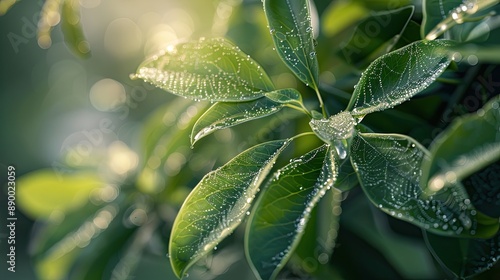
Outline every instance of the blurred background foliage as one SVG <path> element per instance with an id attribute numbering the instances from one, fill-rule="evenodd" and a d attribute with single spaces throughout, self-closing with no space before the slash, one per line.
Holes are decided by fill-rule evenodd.
<path id="1" fill-rule="evenodd" d="M 226 36 L 262 65 L 270 75 L 277 88 L 296 87 L 307 97 L 314 97 L 314 92 L 302 86 L 280 61 L 273 47 L 260 0 L 196 0 L 191 1 L 159 0 L 132 1 L 100 0 L 63 1 L 62 13 L 39 25 L 41 9 L 51 10 L 42 0 L 36 1 L 0 1 L 0 42 L 1 55 L 0 92 L 1 165 L 4 171 L 8 165 L 15 165 L 18 178 L 17 201 L 18 209 L 16 274 L 7 274 L 4 260 L 0 274 L 2 279 L 174 279 L 166 253 L 171 226 L 182 201 L 203 175 L 252 145 L 272 138 L 284 138 L 308 129 L 308 124 L 291 110 L 241 126 L 219 131 L 192 149 L 189 144 L 190 127 L 209 103 L 196 103 L 175 97 L 129 77 L 143 59 L 170 45 L 201 37 Z M 367 277 L 379 279 L 433 279 L 450 277 L 435 262 L 425 246 L 420 229 L 392 218 L 373 208 L 358 188 L 339 197 L 343 206 L 324 198 L 295 255 L 281 275 L 281 279 L 358 279 Z M 405 0 L 381 1 L 316 1 L 313 21 L 318 42 L 317 51 L 321 68 L 320 87 L 330 111 L 338 111 L 344 108 L 363 69 L 399 37 L 395 47 L 420 39 L 421 2 Z M 376 131 L 402 133 L 412 136 L 426 146 L 456 117 L 479 109 L 493 96 L 499 94 L 500 78 L 497 37 L 492 33 L 486 43 L 466 48 L 471 53 L 457 60 L 454 71 L 446 72 L 440 80 L 416 98 L 396 108 L 368 116 L 364 122 Z M 190 271 L 190 279 L 254 279 L 244 257 L 242 238 L 244 230 L 240 227 L 210 256 Z M 410 4 L 415 5 L 415 13 L 402 33 L 400 14 L 404 14 L 404 8 L 390 16 L 393 21 L 368 39 L 362 53 L 349 54 L 349 42 L 358 27 L 370 20 L 384 19 L 387 12 Z M 318 145 L 309 139 L 297 141 L 287 157 L 299 155 Z M 317 228 L 333 214 L 341 213 L 340 220 L 334 221 L 323 236 Z M 498 265 L 478 278 L 495 279 L 500 273 Z M 0 244 L 4 253 L 6 235 L 3 228 Z M 3 190 L 0 205 L 7 205 Z M 478 49 L 488 44 L 483 53 Z"/>

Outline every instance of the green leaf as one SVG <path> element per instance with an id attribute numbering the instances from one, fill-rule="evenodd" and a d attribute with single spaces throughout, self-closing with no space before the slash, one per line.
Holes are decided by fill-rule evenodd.
<path id="1" fill-rule="evenodd" d="M 0 16 L 5 14 L 17 1 L 18 3 L 18 0 L 0 0 Z"/>
<path id="2" fill-rule="evenodd" d="M 413 14 L 414 8 L 413 6 L 409 6 L 398 9 L 375 13 L 368 17 L 358 24 L 351 38 L 341 49 L 342 54 L 348 63 L 359 65 L 366 59 L 379 56 L 375 53 L 382 53 L 381 47 L 390 40 L 402 33 L 411 17 Z"/>
<path id="3" fill-rule="evenodd" d="M 398 105 L 406 101 L 426 88 L 437 79 L 450 63 L 451 59 L 446 52 L 446 48 L 451 46 L 451 42 L 444 40 L 439 40 L 435 41 L 418 41 L 405 47 L 389 53 L 378 58 L 370 65 L 362 75 L 357 85 L 356 85 L 347 110 L 352 110 L 352 115 L 360 117 L 372 112 L 381 111 Z"/>
<path id="4" fill-rule="evenodd" d="M 83 171 L 72 174 L 59 174 L 53 170 L 43 169 L 25 175 L 18 180 L 17 196 L 19 201 L 19 208 L 26 214 L 35 219 L 39 218 L 46 219 L 56 216 L 64 216 L 65 213 L 79 208 L 87 203 L 91 192 L 105 187 L 106 183 L 101 180 L 95 173 Z"/>
<path id="5" fill-rule="evenodd" d="M 276 172 L 273 177 L 266 185 L 264 193 L 260 196 L 256 206 L 253 210 L 246 228 L 245 244 L 246 254 L 257 277 L 264 279 L 274 279 L 288 260 L 301 239 L 306 224 L 310 217 L 310 213 L 320 199 L 334 184 L 337 174 L 337 168 L 335 164 L 333 155 L 328 145 L 324 145 L 312 151 L 301 157 L 294 159 L 287 165 Z"/>
<path id="6" fill-rule="evenodd" d="M 473 174 L 469 177 L 464 179 L 463 183 L 467 190 L 470 196 L 472 204 L 481 212 L 491 217 L 500 217 L 500 160 L 490 165 L 485 168 Z"/>
<path id="7" fill-rule="evenodd" d="M 110 254 L 115 258 L 125 242 L 122 237 L 127 238 L 137 227 L 126 227 L 124 223 L 124 211 L 127 207 L 126 201 L 121 197 L 111 203 L 98 207 L 96 212 L 86 217 L 82 217 L 75 212 L 68 218 L 81 218 L 81 224 L 77 226 L 71 231 L 67 231 L 66 221 L 60 225 L 53 223 L 48 225 L 47 231 L 42 231 L 42 235 L 35 239 L 35 243 L 40 243 L 45 250 L 36 255 L 34 260 L 36 269 L 39 275 L 43 275 L 47 279 L 64 279 L 65 277 L 73 279 L 84 278 L 87 273 L 102 273 L 105 267 L 111 259 Z M 61 238 L 54 243 L 53 237 L 48 234 L 55 233 Z M 75 270 L 79 272 L 75 275 L 69 276 Z M 110 278 L 100 275 L 96 278 Z M 56 230 L 59 226 L 60 231 Z"/>
<path id="8" fill-rule="evenodd" d="M 82 26 L 81 21 L 80 9 L 80 5 L 78 0 L 66 0 L 62 1 L 61 16 L 61 29 L 64 35 L 64 39 L 67 45 L 72 52 L 77 55 L 84 58 L 90 56 L 90 49 L 89 44 L 85 37 Z"/>
<path id="9" fill-rule="evenodd" d="M 316 90 L 318 85 L 318 74 L 319 70 L 314 43 L 309 4 L 309 0 L 264 0 L 264 8 L 272 37 L 278 53 L 283 61 L 302 82 Z"/>
<path id="10" fill-rule="evenodd" d="M 338 177 L 335 183 L 335 188 L 340 190 L 344 192 L 352 189 L 358 185 L 359 183 L 356 171 L 354 169 L 351 163 L 350 157 L 346 157 L 346 158 L 340 161 L 338 165 Z"/>
<path id="11" fill-rule="evenodd" d="M 368 15 L 369 10 L 361 2 L 357 1 L 333 1 L 324 12 L 321 17 L 322 21 L 322 32 L 326 36 L 330 38 L 334 38 L 340 33 L 356 23 L 361 20 Z"/>
<path id="12" fill-rule="evenodd" d="M 276 140 L 257 145 L 243 152 L 221 167 L 207 174 L 192 191 L 182 206 L 174 223 L 170 239 L 169 251 L 171 264 L 176 275 L 181 278 L 185 275 L 187 270 L 199 259 L 210 252 L 218 243 L 230 234 L 239 225 L 246 214 L 261 184 L 269 172 L 279 154 L 289 144 L 290 140 Z"/>
<path id="13" fill-rule="evenodd" d="M 468 237 L 488 237 L 495 233 L 498 228 L 498 219 L 495 224 L 489 224 L 492 219 L 483 220 L 474 208 L 464 188 L 458 183 L 428 198 L 424 198 L 420 186 L 420 168 L 422 160 L 428 155 L 428 151 L 413 139 L 403 135 L 366 133 L 355 136 L 351 148 L 351 160 L 358 174 L 360 183 L 365 193 L 378 208 L 396 218 L 410 222 L 431 232 L 443 235 L 452 235 Z"/>
<path id="14" fill-rule="evenodd" d="M 180 99 L 175 99 L 170 103 L 157 109 L 147 120 L 143 127 L 142 138 L 142 142 L 144 157 L 144 164 L 143 168 L 138 176 L 137 183 L 138 189 L 146 193 L 154 194 L 166 188 L 165 179 L 175 175 L 169 168 L 165 168 L 165 163 L 171 155 L 177 153 L 187 159 L 192 152 L 187 145 L 186 141 L 189 137 L 192 127 L 207 105 L 203 103 L 195 103 L 190 100 Z M 179 169 L 182 165 L 181 161 L 176 161 Z"/>
<path id="15" fill-rule="evenodd" d="M 180 44 L 164 51 L 141 64 L 138 69 L 135 78 L 139 78 L 171 93 L 195 100 L 228 101 L 238 102 L 256 99 L 263 96 L 265 92 L 273 91 L 274 86 L 262 67 L 232 43 L 223 38 L 215 38 L 207 39 L 203 38 L 198 41 Z"/>
<path id="16" fill-rule="evenodd" d="M 457 278 L 463 279 L 472 277 L 489 269 L 495 265 L 500 258 L 500 231 L 493 237 L 489 239 L 457 238 L 436 235 L 428 232 L 424 232 L 424 237 L 429 249 L 440 265 L 446 268 Z"/>
<path id="17" fill-rule="evenodd" d="M 461 180 L 492 163 L 500 159 L 500 97 L 497 96 L 476 112 L 456 119 L 448 128 L 435 139 L 430 148 L 431 156 L 422 162 L 422 176 L 421 187 L 425 190 L 427 194 L 432 194 L 444 188 L 448 185 Z"/>
<path id="18" fill-rule="evenodd" d="M 235 103 L 223 102 L 218 102 L 213 105 L 198 119 L 193 128 L 191 135 L 191 144 L 193 145 L 202 138 L 218 130 L 230 127 L 249 121 L 268 116 L 277 112 L 288 104 L 300 102 L 300 95 L 295 89 L 283 89 L 266 93 L 264 97 L 251 101 Z"/>
<path id="19" fill-rule="evenodd" d="M 178 135 L 180 131 L 184 131 L 190 125 L 184 125 L 187 123 L 192 122 L 195 117 L 194 115 L 199 115 L 200 113 L 205 107 L 202 103 L 195 103 L 190 100 L 180 98 L 176 98 L 162 106 L 161 106 L 151 113 L 144 122 L 141 134 L 141 141 L 144 158 L 148 159 L 155 154 L 155 150 L 158 144 L 164 145 L 166 143 L 173 141 L 174 135 Z M 164 141 L 160 140 L 168 134 L 172 140 Z"/>
<path id="20" fill-rule="evenodd" d="M 409 20 L 408 24 L 406 25 L 404 30 L 401 34 L 398 40 L 394 46 L 393 47 L 394 50 L 401 48 L 412 43 L 420 40 L 421 39 L 419 34 L 420 28 L 420 24 L 412 20 Z"/>
<path id="21" fill-rule="evenodd" d="M 423 19 L 421 33 L 422 38 L 432 40 L 440 36 L 446 32 L 446 38 L 452 39 L 459 42 L 463 42 L 468 40 L 471 34 L 478 24 L 479 20 L 490 15 L 495 12 L 492 6 L 498 4 L 499 0 L 482 0 L 472 1 L 450 0 L 425 0 L 423 3 Z"/>

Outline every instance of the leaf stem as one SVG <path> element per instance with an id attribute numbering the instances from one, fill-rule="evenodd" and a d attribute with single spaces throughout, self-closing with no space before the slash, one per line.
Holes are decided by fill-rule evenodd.
<path id="1" fill-rule="evenodd" d="M 328 113 L 327 115 L 326 109 L 317 85 L 314 85 L 314 89 L 316 93 L 322 112 L 324 118 L 328 118 Z"/>
<path id="2" fill-rule="evenodd" d="M 286 104 L 287 107 L 297 110 L 304 113 L 309 117 L 312 118 L 312 114 L 309 111 L 304 105 L 302 102 L 299 102 L 300 107 L 292 104 Z"/>

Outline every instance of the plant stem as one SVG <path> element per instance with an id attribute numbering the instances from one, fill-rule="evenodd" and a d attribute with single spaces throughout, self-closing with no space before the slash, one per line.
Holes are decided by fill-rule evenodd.
<path id="1" fill-rule="evenodd" d="M 320 104 L 320 106 L 322 110 L 323 117 L 326 118 L 328 117 L 328 114 L 327 114 L 325 106 L 320 93 L 317 85 L 314 85 L 314 88 Z"/>

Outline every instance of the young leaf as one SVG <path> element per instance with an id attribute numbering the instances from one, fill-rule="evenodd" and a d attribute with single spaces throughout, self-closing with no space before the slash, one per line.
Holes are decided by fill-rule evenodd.
<path id="1" fill-rule="evenodd" d="M 257 145 L 243 152 L 221 167 L 207 174 L 198 184 L 186 199 L 178 214 L 173 226 L 170 240 L 169 251 L 171 264 L 174 271 L 179 278 L 183 277 L 188 269 L 199 259 L 210 252 L 217 244 L 231 233 L 241 222 L 249 208 L 262 182 L 270 171 L 276 159 L 283 149 L 289 144 L 290 140 L 276 140 Z"/>
<path id="2" fill-rule="evenodd" d="M 498 0 L 470 0 L 465 1 L 459 0 L 425 0 L 423 3 L 423 19 L 421 33 L 422 38 L 433 40 L 448 31 L 448 38 L 461 42 L 466 41 L 474 28 L 479 24 L 477 22 L 480 18 L 489 16 L 491 12 L 495 13 L 491 7 L 498 4 Z"/>
<path id="3" fill-rule="evenodd" d="M 301 157 L 291 160 L 291 163 L 276 172 L 271 180 L 267 183 L 264 191 L 253 210 L 246 228 L 245 245 L 246 254 L 257 277 L 264 279 L 274 279 L 290 257 L 302 237 L 304 228 L 310 216 L 311 211 L 329 188 L 333 187 L 337 174 L 337 170 L 333 155 L 328 145 L 324 145 L 312 151 Z"/>
<path id="4" fill-rule="evenodd" d="M 466 177 L 492 163 L 500 159 L 500 97 L 496 97 L 475 113 L 458 118 L 442 133 L 436 138 L 430 148 L 431 156 L 422 162 L 422 177 L 421 186 L 426 192 L 426 194 L 432 194 L 447 186 Z"/>
<path id="5" fill-rule="evenodd" d="M 80 14 L 80 4 L 78 0 L 66 0 L 62 1 L 61 16 L 61 28 L 63 32 L 65 41 L 69 48 L 76 54 L 81 57 L 86 57 L 90 56 L 90 49 L 89 44 L 85 37 L 81 23 Z"/>
<path id="6" fill-rule="evenodd" d="M 273 91 L 274 87 L 270 79 L 262 68 L 252 59 L 231 42 L 221 38 L 202 39 L 196 42 L 190 42 L 177 45 L 142 63 L 137 70 L 136 77 L 174 94 L 196 100 L 225 101 L 231 101 L 236 102 L 252 100 L 263 96 L 265 92 Z"/>
<path id="7" fill-rule="evenodd" d="M 51 170 L 39 170 L 22 176 L 17 183 L 18 187 L 17 194 L 19 201 L 19 206 L 24 213 L 35 219 L 39 218 L 46 219 L 53 215 L 63 215 L 67 212 L 83 206 L 88 202 L 90 193 L 95 190 L 98 190 L 105 187 L 106 183 L 101 180 L 95 173 L 84 171 L 66 175 L 59 174 Z"/>
<path id="8" fill-rule="evenodd" d="M 447 47 L 451 46 L 451 41 L 438 40 L 436 41 L 418 41 L 405 47 L 389 53 L 378 58 L 370 65 L 362 75 L 354 91 L 349 104 L 347 110 L 352 110 L 352 115 L 361 117 L 369 113 L 380 111 L 396 106 L 406 101 L 426 88 L 439 77 L 449 64 L 451 60 L 446 51 Z"/>
<path id="9" fill-rule="evenodd" d="M 493 237 L 489 239 L 461 238 L 448 237 L 436 235 L 428 232 L 424 232 L 424 237 L 430 251 L 440 264 L 446 268 L 458 279 L 464 279 L 472 277 L 494 266 L 500 258 L 500 231 Z"/>
<path id="10" fill-rule="evenodd" d="M 390 40 L 402 33 L 411 17 L 413 15 L 414 7 L 412 6 L 408 6 L 399 9 L 375 13 L 362 21 L 356 28 L 349 42 L 342 47 L 341 51 L 348 63 L 360 65 L 363 60 L 373 56 L 374 52 L 380 54 L 380 48 Z"/>
<path id="11" fill-rule="evenodd" d="M 354 137 L 351 147 L 351 159 L 358 174 L 360 183 L 365 193 L 375 205 L 385 212 L 390 214 L 396 218 L 404 220 L 437 234 L 470 237 L 489 237 L 498 230 L 498 219 L 485 219 L 480 223 L 479 215 L 472 205 L 464 188 L 458 183 L 430 197 L 423 198 L 419 182 L 420 178 L 420 168 L 423 158 L 428 156 L 428 151 L 414 140 L 404 135 L 390 134 L 360 133 Z"/>
<path id="12" fill-rule="evenodd" d="M 191 144 L 193 145 L 202 138 L 218 130 L 230 127 L 252 120 L 268 116 L 277 112 L 290 103 L 295 103 L 300 102 L 300 95 L 295 89 L 283 89 L 266 93 L 264 97 L 251 101 L 235 103 L 221 102 L 216 103 L 209 108 L 198 120 L 194 125 L 191 136 Z"/>
<path id="13" fill-rule="evenodd" d="M 308 0 L 264 0 L 264 8 L 272 37 L 278 53 L 284 62 L 301 81 L 317 90 L 319 69 L 314 44 L 313 33 L 311 23 L 311 19 Z"/>

